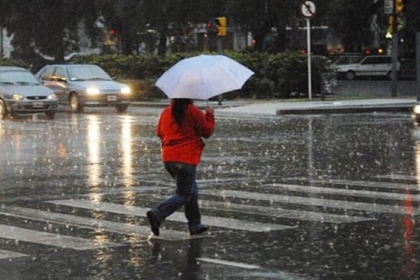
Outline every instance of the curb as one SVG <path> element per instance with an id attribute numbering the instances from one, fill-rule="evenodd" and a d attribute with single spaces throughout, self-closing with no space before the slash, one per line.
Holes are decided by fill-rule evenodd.
<path id="1" fill-rule="evenodd" d="M 384 112 L 403 112 L 412 111 L 413 105 L 390 105 L 388 106 L 384 105 L 382 106 L 357 106 L 353 107 L 329 108 L 313 108 L 287 109 L 280 109 L 276 111 L 276 115 L 299 114 L 344 114 L 361 113 Z"/>

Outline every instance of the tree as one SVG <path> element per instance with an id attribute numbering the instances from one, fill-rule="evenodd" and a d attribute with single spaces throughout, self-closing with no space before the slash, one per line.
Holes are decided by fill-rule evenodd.
<path id="1" fill-rule="evenodd" d="M 260 51 L 264 51 L 275 52 L 284 51 L 290 46 L 287 46 L 287 27 L 293 27 L 300 24 L 304 20 L 301 16 L 299 10 L 302 0 L 290 0 L 286 1 L 280 0 L 265 0 L 261 1 L 245 0 L 227 0 L 227 10 L 229 17 L 233 19 L 235 23 L 244 27 L 253 34 L 255 43 L 255 50 Z M 320 19 L 325 11 L 323 8 L 327 5 L 322 1 L 317 1 L 317 15 L 315 20 Z"/>
<path id="2" fill-rule="evenodd" d="M 147 1 L 129 0 L 120 1 L 116 0 L 97 0 L 96 3 L 97 12 L 103 18 L 106 30 L 115 32 L 115 35 L 118 39 L 118 44 L 124 54 L 130 54 L 134 51 L 138 51 L 139 47 L 139 36 L 145 32 L 147 28 L 147 10 L 145 7 Z"/>
<path id="3" fill-rule="evenodd" d="M 158 53 L 163 56 L 166 52 L 166 42 L 167 36 L 178 36 L 191 23 L 205 23 L 210 19 L 222 15 L 224 9 L 223 0 L 207 1 L 209 0 L 158 0 L 145 7 L 148 11 L 148 17 L 150 25 L 156 28 L 156 29 L 160 35 L 159 42 L 159 48 Z"/>
<path id="4" fill-rule="evenodd" d="M 94 37 L 94 22 L 96 18 L 93 0 L 64 0 L 60 1 L 50 0 L 35 0 L 29 1 L 21 0 L 9 1 L 1 0 L 1 7 L 9 11 L 9 16 L 3 20 L 3 26 L 7 28 L 8 33 L 13 36 L 12 42 L 14 49 L 13 56 L 17 58 L 22 58 L 29 61 L 35 57 L 37 52 L 53 57 L 56 62 L 62 62 L 66 52 L 74 51 L 78 49 L 78 29 L 81 22 L 85 22 L 86 30 L 92 31 L 91 36 Z"/>
<path id="5" fill-rule="evenodd" d="M 403 55 L 405 55 L 413 57 L 416 49 L 416 33 L 420 31 L 420 1 L 416 0 L 406 0 L 406 6 L 403 16 L 402 14 L 403 19 L 402 19 L 405 23 L 403 29 L 402 27 L 401 36 L 405 45 L 403 49 L 407 53 Z"/>
<path id="6" fill-rule="evenodd" d="M 374 37 L 370 26 L 374 15 L 379 9 L 379 3 L 375 0 L 355 0 L 351 1 L 343 0 L 333 0 L 335 1 L 330 1 L 329 24 L 333 29 L 334 33 L 339 35 L 344 46 L 347 52 L 361 52 L 363 47 L 371 44 Z"/>

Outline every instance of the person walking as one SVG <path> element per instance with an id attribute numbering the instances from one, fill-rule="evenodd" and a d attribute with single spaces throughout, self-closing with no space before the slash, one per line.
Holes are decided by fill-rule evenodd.
<path id="1" fill-rule="evenodd" d="M 156 207 L 147 212 L 147 217 L 152 231 L 154 235 L 158 236 L 160 226 L 165 219 L 183 206 L 188 223 L 190 236 L 202 233 L 208 230 L 208 226 L 201 224 L 201 217 L 198 202 L 198 189 L 196 181 L 196 169 L 201 160 L 202 154 L 205 144 L 202 138 L 208 138 L 213 134 L 215 127 L 215 123 L 214 110 L 208 105 L 204 113 L 194 106 L 192 99 L 181 99 L 172 99 L 170 105 L 164 109 L 160 116 L 156 131 L 157 136 L 161 138 L 161 147 L 162 159 L 165 170 L 176 180 L 176 185 L 175 194 Z"/>

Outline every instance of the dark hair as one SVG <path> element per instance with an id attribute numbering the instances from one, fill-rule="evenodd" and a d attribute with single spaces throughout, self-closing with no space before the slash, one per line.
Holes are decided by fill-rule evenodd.
<path id="1" fill-rule="evenodd" d="M 178 124 L 181 128 L 184 117 L 184 113 L 188 105 L 193 103 L 191 99 L 173 99 L 172 104 L 172 109 L 171 113 L 177 124 Z"/>

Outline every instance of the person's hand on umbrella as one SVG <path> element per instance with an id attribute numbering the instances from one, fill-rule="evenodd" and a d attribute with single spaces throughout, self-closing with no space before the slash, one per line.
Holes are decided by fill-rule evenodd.
<path id="1" fill-rule="evenodd" d="M 206 114 L 208 113 L 211 114 L 215 115 L 214 114 L 214 110 L 211 106 L 210 108 L 210 105 L 207 105 L 206 110 L 205 108 Z"/>

